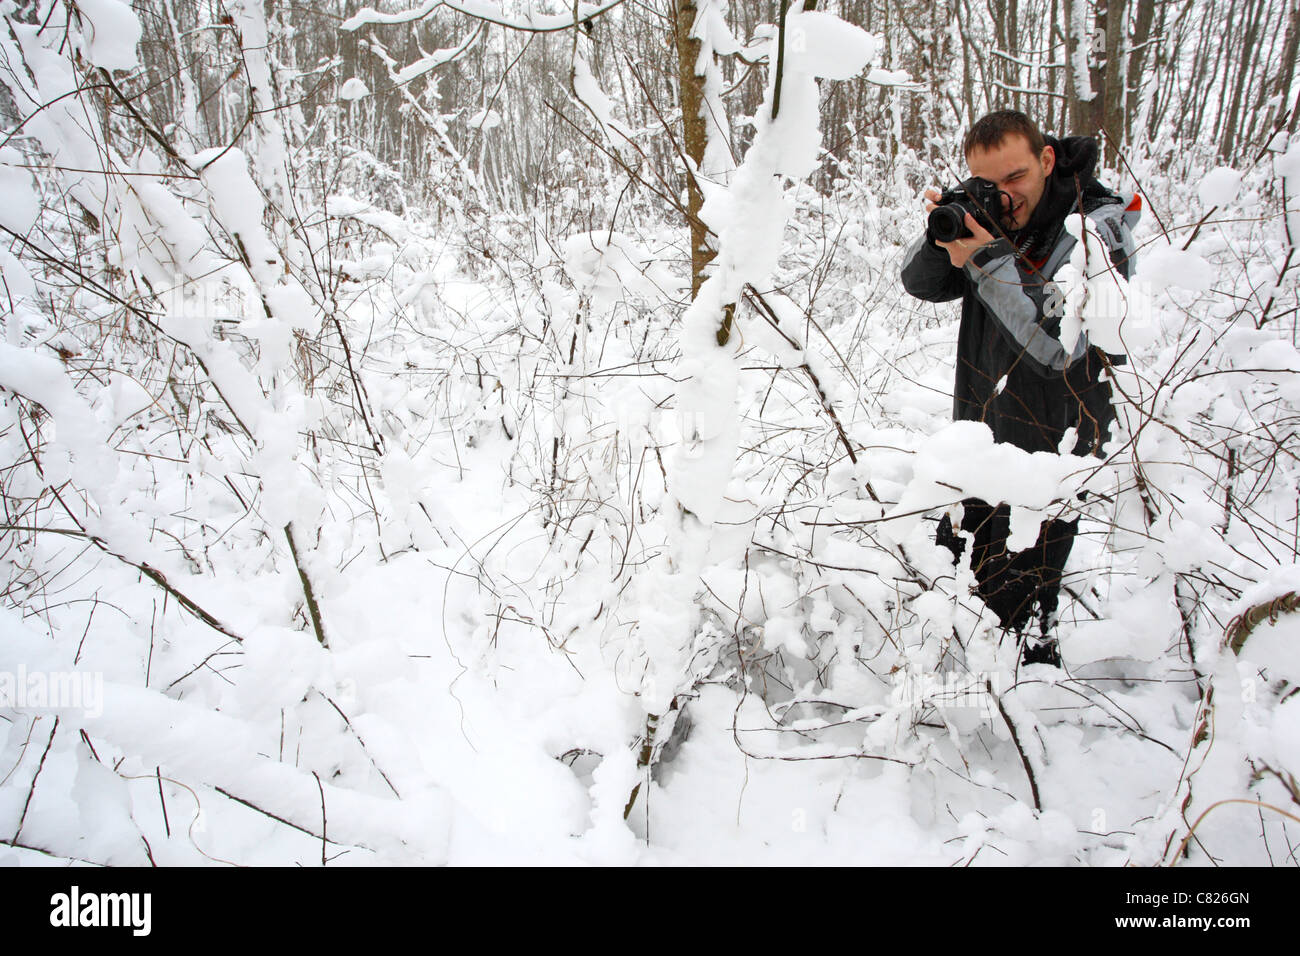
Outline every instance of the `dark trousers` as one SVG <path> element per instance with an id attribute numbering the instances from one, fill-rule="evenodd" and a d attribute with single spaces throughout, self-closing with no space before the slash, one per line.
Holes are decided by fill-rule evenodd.
<path id="1" fill-rule="evenodd" d="M 1041 632 L 1045 637 L 1057 607 L 1062 574 L 1077 531 L 1078 521 L 1049 520 L 1042 523 L 1034 546 L 1019 552 L 1007 551 L 1011 507 L 1004 504 L 995 507 L 979 499 L 965 499 L 961 531 L 969 532 L 973 539 L 971 566 L 977 582 L 977 592 L 1005 628 L 1022 630 L 1034 616 L 1039 619 Z M 956 533 L 948 516 L 943 515 L 936 536 L 937 543 L 949 549 L 957 563 L 965 551 L 967 540 Z"/>

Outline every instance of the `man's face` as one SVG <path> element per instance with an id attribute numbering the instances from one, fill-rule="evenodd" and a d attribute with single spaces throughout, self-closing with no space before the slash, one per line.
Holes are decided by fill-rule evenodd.
<path id="1" fill-rule="evenodd" d="M 971 174 L 994 183 L 1011 197 L 1012 207 L 1004 222 L 1012 230 L 1023 228 L 1044 194 L 1046 179 L 1053 169 L 1056 162 L 1052 146 L 1045 146 L 1040 156 L 1035 156 L 1027 139 L 1020 134 L 1010 134 L 992 149 L 974 148 L 966 157 Z"/>

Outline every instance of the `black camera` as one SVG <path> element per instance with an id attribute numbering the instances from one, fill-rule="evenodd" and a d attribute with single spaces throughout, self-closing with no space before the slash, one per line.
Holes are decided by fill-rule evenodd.
<path id="1" fill-rule="evenodd" d="M 994 221 L 994 217 L 1001 218 L 1011 209 L 1011 197 L 999 189 L 995 183 L 978 177 L 973 177 L 950 189 L 944 190 L 936 203 L 937 207 L 929 213 L 927 234 L 933 242 L 950 242 L 973 235 L 964 224 L 965 213 L 970 213 L 978 224 L 991 233 L 997 233 L 999 228 Z"/>

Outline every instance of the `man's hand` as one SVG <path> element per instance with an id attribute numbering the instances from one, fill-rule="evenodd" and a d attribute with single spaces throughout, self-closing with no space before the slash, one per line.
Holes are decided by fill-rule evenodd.
<path id="1" fill-rule="evenodd" d="M 994 241 L 994 237 L 976 222 L 972 215 L 967 212 L 964 222 L 966 227 L 973 235 L 950 242 L 936 242 L 935 244 L 946 251 L 954 268 L 962 268 L 974 252 L 981 247 Z M 939 192 L 933 189 L 927 189 L 924 194 L 927 200 L 926 209 L 927 213 L 937 208 L 935 201 L 940 198 Z"/>

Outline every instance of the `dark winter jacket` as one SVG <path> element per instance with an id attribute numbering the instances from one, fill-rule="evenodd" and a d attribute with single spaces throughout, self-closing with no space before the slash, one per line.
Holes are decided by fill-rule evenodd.
<path id="1" fill-rule="evenodd" d="M 1056 451 L 1067 428 L 1078 428 L 1074 454 L 1097 453 L 1114 418 L 1110 387 L 1099 378 L 1106 357 L 1082 336 L 1068 355 L 1058 338 L 1062 309 L 1048 281 L 1068 258 L 1077 240 L 1064 229 L 1067 214 L 1081 210 L 1094 224 L 1108 246 L 1112 263 L 1127 280 L 1133 267 L 1135 249 L 1130 230 L 1140 213 L 1125 209 L 1122 198 L 1097 183 L 1093 174 L 1097 153 L 1095 140 L 1077 136 L 1060 141 L 1046 138 L 1056 151 L 1056 164 L 1037 208 L 1024 229 L 999 238 L 975 252 L 961 270 L 952 266 L 947 253 L 922 235 L 907 252 L 901 273 L 904 287 L 912 296 L 935 303 L 963 298 L 954 392 L 954 419 L 987 422 L 996 441 L 1010 443 L 1028 451 Z M 1123 362 L 1123 356 L 1110 356 L 1112 364 Z"/>

